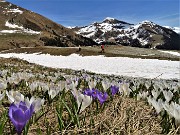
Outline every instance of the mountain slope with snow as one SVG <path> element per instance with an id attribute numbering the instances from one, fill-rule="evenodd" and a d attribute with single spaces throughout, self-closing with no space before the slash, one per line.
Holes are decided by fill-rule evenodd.
<path id="1" fill-rule="evenodd" d="M 180 34 L 180 27 L 174 27 L 166 26 L 162 26 L 169 29 L 170 29 L 179 34 Z"/>
<path id="2" fill-rule="evenodd" d="M 179 50 L 179 47 L 180 35 L 179 35 L 171 29 L 166 27 L 163 27 L 154 23 L 150 21 L 144 21 L 137 24 L 131 24 L 126 22 L 120 21 L 114 18 L 109 18 L 110 17 L 107 18 L 101 22 L 96 22 L 88 26 L 80 27 L 76 27 L 72 28 L 76 33 L 81 34 L 81 35 L 92 39 L 96 42 L 98 43 L 117 44 L 127 45 L 137 47 L 153 48 L 164 49 L 174 49 Z"/>
<path id="3" fill-rule="evenodd" d="M 20 7 L 9 2 L 4 1 L 0 0 L 0 36 L 2 43 L 0 43 L 0 48 L 11 48 L 25 46 L 36 46 L 40 45 L 57 46 L 69 46 L 88 45 L 92 45 L 97 44 L 92 40 L 84 37 L 75 33 L 72 30 L 65 27 L 52 21 L 45 17 L 33 12 Z"/>

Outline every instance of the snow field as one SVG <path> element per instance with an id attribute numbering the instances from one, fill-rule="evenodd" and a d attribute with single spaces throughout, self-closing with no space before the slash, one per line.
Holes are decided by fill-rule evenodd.
<path id="1" fill-rule="evenodd" d="M 22 59 L 28 61 L 28 62 L 37 64 L 49 67 L 58 68 L 70 68 L 68 69 L 78 70 L 85 69 L 85 70 L 97 73 L 110 75 L 114 74 L 115 75 L 120 75 L 132 77 L 139 77 L 148 78 L 152 79 L 157 77 L 163 79 L 180 79 L 179 65 L 179 61 L 170 61 L 166 60 L 148 59 L 132 58 L 124 57 L 105 57 L 101 55 L 99 56 L 80 56 L 76 54 L 72 54 L 68 56 L 55 56 L 47 54 L 40 54 L 36 53 L 32 54 L 21 53 L 19 54 L 13 53 L 10 53 L 6 54 L 0 54 L 0 57 L 8 58 L 13 57 Z"/>

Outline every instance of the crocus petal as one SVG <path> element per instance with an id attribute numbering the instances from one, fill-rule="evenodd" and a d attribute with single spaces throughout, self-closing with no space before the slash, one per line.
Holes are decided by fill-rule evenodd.
<path id="1" fill-rule="evenodd" d="M 104 95 L 102 92 L 99 92 L 97 96 L 97 97 L 100 102 L 100 104 L 102 104 L 107 100 L 108 96 L 108 95 L 105 91 Z"/>
<path id="2" fill-rule="evenodd" d="M 16 111 L 18 109 L 16 105 L 13 103 L 10 105 L 9 112 L 9 117 L 12 118 L 13 116 L 12 115 L 12 111 Z"/>
<path id="3" fill-rule="evenodd" d="M 24 112 L 26 121 L 28 121 L 31 117 L 33 114 L 34 110 L 34 106 L 32 104 L 29 109 Z"/>
<path id="4" fill-rule="evenodd" d="M 0 101 L 4 98 L 5 94 L 5 92 L 2 93 L 2 95 L 0 90 Z"/>
<path id="5" fill-rule="evenodd" d="M 92 96 L 92 90 L 88 89 L 87 88 L 84 92 L 84 95 L 91 96 Z"/>
<path id="6" fill-rule="evenodd" d="M 71 90 L 71 92 L 76 99 L 77 99 L 78 95 L 78 91 L 76 89 L 72 89 L 74 90 Z"/>
<path id="7" fill-rule="evenodd" d="M 55 89 L 52 89 L 48 91 L 48 93 L 52 100 L 57 94 L 58 94 Z"/>
<path id="8" fill-rule="evenodd" d="M 87 107 L 91 104 L 92 100 L 92 97 L 84 95 L 80 93 L 79 92 L 77 99 L 78 109 L 81 105 L 80 112 L 80 113 Z"/>
<path id="9" fill-rule="evenodd" d="M 20 134 L 22 131 L 27 121 L 25 117 L 23 112 L 19 109 L 20 110 L 12 111 L 12 116 L 13 116 L 11 120 L 16 129 L 18 134 Z"/>
<path id="10" fill-rule="evenodd" d="M 23 113 L 24 112 L 28 109 L 24 101 L 23 103 L 22 100 L 19 104 L 19 108 L 22 109 Z"/>
<path id="11" fill-rule="evenodd" d="M 99 92 L 98 90 L 93 88 L 92 91 L 92 95 L 93 99 L 97 98 L 97 96 Z"/>
<path id="12" fill-rule="evenodd" d="M 112 86 L 110 87 L 112 95 L 113 96 L 119 91 L 119 87 L 118 87 L 114 85 L 115 86 Z"/>
<path id="13" fill-rule="evenodd" d="M 6 91 L 6 94 L 8 97 L 9 102 L 12 103 L 14 102 L 14 98 L 12 97 L 10 92 Z"/>
<path id="14" fill-rule="evenodd" d="M 13 120 L 17 122 L 18 123 L 22 123 L 26 122 L 26 120 L 24 116 L 24 112 L 20 109 L 16 109 L 18 110 L 13 111 L 15 110 L 12 111 L 12 116 Z"/>
<path id="15" fill-rule="evenodd" d="M 34 111 L 37 112 L 41 109 L 41 107 L 44 103 L 44 99 L 38 98 L 32 103 L 32 104 L 34 108 Z M 30 109 L 31 109 L 31 108 L 30 107 Z"/>

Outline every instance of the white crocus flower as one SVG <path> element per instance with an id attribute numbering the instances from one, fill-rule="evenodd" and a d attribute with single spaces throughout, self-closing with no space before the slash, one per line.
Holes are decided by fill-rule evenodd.
<path id="1" fill-rule="evenodd" d="M 5 94 L 5 91 L 1 91 L 0 89 L 0 101 L 4 98 Z"/>
<path id="2" fill-rule="evenodd" d="M 145 85 L 148 90 L 151 85 L 151 82 L 147 81 L 145 84 Z"/>
<path id="3" fill-rule="evenodd" d="M 61 90 L 60 86 L 57 86 L 52 83 L 51 83 L 49 87 L 50 91 L 49 89 L 48 93 L 52 100 L 56 95 L 58 95 L 58 94 Z"/>
<path id="4" fill-rule="evenodd" d="M 19 80 L 28 80 L 31 76 L 32 75 L 25 72 L 20 72 L 16 74 L 17 78 L 19 78 Z"/>
<path id="5" fill-rule="evenodd" d="M 173 95 L 173 94 L 170 90 L 168 91 L 163 90 L 163 94 L 167 102 L 168 102 L 172 99 Z"/>
<path id="6" fill-rule="evenodd" d="M 106 79 L 102 81 L 102 85 L 104 90 L 107 91 L 107 89 L 112 85 L 108 82 L 110 81 Z"/>
<path id="7" fill-rule="evenodd" d="M 91 81 L 91 77 L 88 75 L 86 74 L 82 77 L 84 77 L 85 81 L 90 82 Z"/>
<path id="8" fill-rule="evenodd" d="M 58 93 L 62 91 L 63 91 L 62 86 L 61 84 L 57 84 L 56 89 L 56 90 Z"/>
<path id="9" fill-rule="evenodd" d="M 6 76 L 6 75 L 8 71 L 7 70 L 3 70 L 1 71 L 0 72 L 0 76 Z"/>
<path id="10" fill-rule="evenodd" d="M 61 92 L 62 91 L 66 88 L 66 81 L 61 81 L 58 83 L 58 88 L 59 86 Z"/>
<path id="11" fill-rule="evenodd" d="M 148 91 L 145 92 L 144 90 L 142 93 L 142 98 L 145 99 L 146 99 L 149 93 L 148 92 Z"/>
<path id="12" fill-rule="evenodd" d="M 159 85 L 160 87 L 159 83 L 154 84 L 153 86 L 155 90 L 159 90 L 160 89 Z"/>
<path id="13" fill-rule="evenodd" d="M 170 103 L 172 104 L 168 104 L 166 101 L 163 105 L 164 109 L 167 111 L 170 116 L 175 118 L 177 124 L 180 124 L 180 105 L 176 103 L 172 102 Z"/>
<path id="14" fill-rule="evenodd" d="M 123 91 L 123 95 L 125 96 L 129 96 L 129 95 L 131 91 L 129 88 L 129 84 L 127 83 L 121 83 L 120 86 L 120 91 Z"/>
<path id="15" fill-rule="evenodd" d="M 7 87 L 7 82 L 4 80 L 0 80 L 0 90 L 5 90 Z"/>
<path id="16" fill-rule="evenodd" d="M 139 92 L 137 95 L 137 100 L 140 100 L 142 98 L 142 94 Z"/>
<path id="17" fill-rule="evenodd" d="M 35 100 L 35 99 L 32 95 L 31 99 L 27 98 L 29 97 L 25 98 L 25 100 L 24 100 L 27 106 L 30 107 L 31 105 Z"/>
<path id="18" fill-rule="evenodd" d="M 140 100 L 142 97 L 142 99 L 146 99 L 148 95 L 148 91 L 144 92 L 146 91 L 141 92 L 143 93 L 139 92 L 139 94 L 137 94 L 137 100 Z"/>
<path id="19" fill-rule="evenodd" d="M 11 90 L 12 91 L 7 92 L 9 91 L 6 91 L 6 94 L 8 97 L 9 102 L 12 103 L 18 104 L 22 101 L 24 101 L 24 94 L 23 96 L 20 92 Z"/>
<path id="20" fill-rule="evenodd" d="M 40 86 L 44 92 L 48 91 L 49 90 L 49 86 L 48 85 L 44 83 L 40 83 Z"/>
<path id="21" fill-rule="evenodd" d="M 166 110 L 170 117 L 173 117 L 173 109 L 174 109 L 171 104 L 170 104 L 166 101 L 162 104 L 164 109 L 165 110 Z"/>
<path id="22" fill-rule="evenodd" d="M 164 80 L 163 81 L 163 88 L 168 89 L 166 88 L 170 89 L 170 85 Z"/>
<path id="23" fill-rule="evenodd" d="M 89 87 L 90 89 L 95 88 L 96 84 L 97 86 L 97 82 L 94 78 L 94 80 L 89 81 L 88 85 L 89 83 Z"/>
<path id="24" fill-rule="evenodd" d="M 33 82 L 33 83 L 29 85 L 29 86 L 31 90 L 32 91 L 33 91 L 38 87 L 38 83 L 37 82 Z"/>
<path id="25" fill-rule="evenodd" d="M 32 103 L 34 107 L 34 111 L 37 112 L 41 109 L 41 107 L 44 103 L 44 99 L 39 98 L 35 99 L 34 97 L 31 97 L 30 101 L 28 97 L 26 99 L 25 97 L 25 102 L 28 107 L 32 106 L 31 105 Z"/>
<path id="26" fill-rule="evenodd" d="M 171 89 L 174 91 L 172 92 L 176 92 L 178 90 L 178 86 L 174 84 L 174 85 L 171 86 Z"/>
<path id="27" fill-rule="evenodd" d="M 76 101 L 78 105 L 78 110 L 80 107 L 80 113 L 85 110 L 85 108 L 89 106 L 92 102 L 92 97 L 90 96 L 84 95 L 75 89 L 71 91 L 72 93 L 76 99 Z"/>
<path id="28" fill-rule="evenodd" d="M 66 91 L 71 90 L 72 90 L 72 80 L 70 79 L 66 79 L 65 84 L 65 89 Z"/>
<path id="29" fill-rule="evenodd" d="M 8 78 L 7 77 L 7 81 L 11 84 L 14 84 L 12 83 L 17 84 L 18 84 L 20 80 L 18 80 L 20 79 L 15 76 L 13 76 Z"/>
<path id="30" fill-rule="evenodd" d="M 137 86 L 131 86 L 131 88 L 134 92 L 135 90 L 136 92 Z"/>
<path id="31" fill-rule="evenodd" d="M 58 94 L 56 90 L 57 89 L 50 89 L 48 92 L 48 93 L 52 100 L 57 94 Z"/>
<path id="32" fill-rule="evenodd" d="M 160 95 L 160 91 L 158 90 L 153 90 L 151 91 L 154 98 L 154 99 L 158 99 L 156 98 Z"/>
<path id="33" fill-rule="evenodd" d="M 78 81 L 72 81 L 71 85 L 70 83 L 70 88 L 71 90 L 76 89 L 77 85 L 78 85 Z"/>
<path id="34" fill-rule="evenodd" d="M 152 98 L 153 97 L 149 96 L 148 95 L 147 100 L 150 106 L 151 104 L 152 106 Z"/>
<path id="35" fill-rule="evenodd" d="M 158 99 L 158 101 L 155 100 L 157 99 L 152 98 L 150 101 L 152 105 L 155 109 L 158 115 L 160 113 L 163 108 L 163 103 L 162 99 Z"/>

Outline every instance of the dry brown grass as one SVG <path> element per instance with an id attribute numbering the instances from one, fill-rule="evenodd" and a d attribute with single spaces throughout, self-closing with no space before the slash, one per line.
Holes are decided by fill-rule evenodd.
<path id="1" fill-rule="evenodd" d="M 117 46 L 110 45 L 112 46 L 106 46 L 105 49 L 105 53 L 101 53 L 101 50 L 99 46 L 87 47 L 83 46 L 80 52 L 78 51 L 78 47 L 71 48 L 55 47 L 43 46 L 35 47 L 21 48 L 17 48 L 12 50 L 8 50 L 3 53 L 25 53 L 23 52 L 30 53 L 38 53 L 36 52 L 47 54 L 56 55 L 60 55 L 67 56 L 73 53 L 79 54 L 83 56 L 91 56 L 91 55 L 95 56 L 100 55 L 104 55 L 108 57 L 127 57 L 136 58 L 151 59 L 170 60 L 180 61 L 179 60 L 179 58 L 180 57 L 169 54 L 160 52 L 157 50 L 153 50 L 149 49 L 130 47 L 124 46 L 118 45 L 120 46 L 115 45 Z M 151 55 L 152 54 L 154 55 Z"/>
<path id="2" fill-rule="evenodd" d="M 37 134 L 37 129 L 40 128 L 43 134 L 45 134 L 47 128 L 43 121 L 49 121 L 49 126 L 51 126 L 52 130 L 52 135 L 65 134 L 90 134 L 113 135 L 117 134 L 124 135 L 151 135 L 160 134 L 162 129 L 160 125 L 160 118 L 152 115 L 154 111 L 150 106 L 146 105 L 144 101 L 137 101 L 133 99 L 129 98 L 125 98 L 117 96 L 114 100 L 109 102 L 106 107 L 104 111 L 96 115 L 94 115 L 94 125 L 93 127 L 90 123 L 90 117 L 86 117 L 86 123 L 84 126 L 83 124 L 81 128 L 74 127 L 70 127 L 65 130 L 61 131 L 62 132 L 58 131 L 58 123 L 56 114 L 55 109 L 54 107 L 50 109 L 47 114 L 45 119 L 45 116 L 40 119 L 36 125 L 32 125 L 29 132 L 30 135 L 34 135 Z M 92 104 L 90 107 L 86 108 L 85 112 L 81 113 L 84 114 L 90 111 L 94 111 Z"/>

